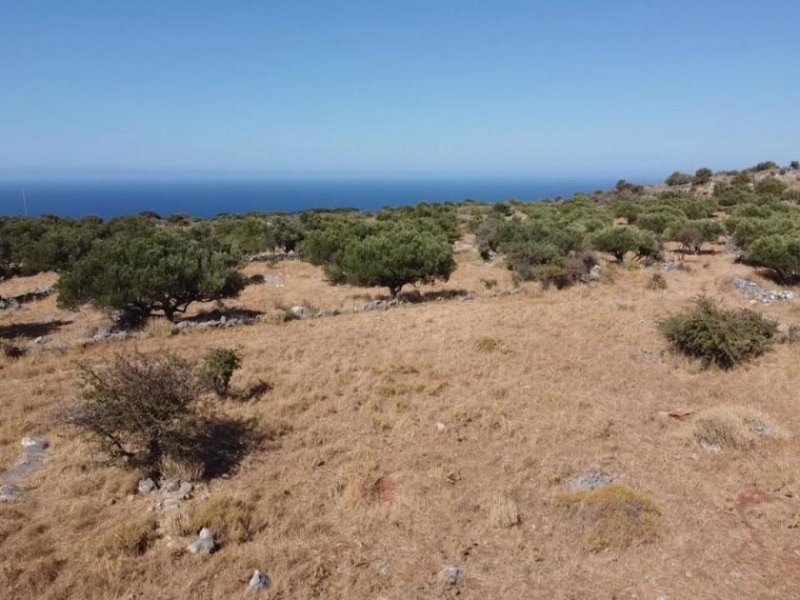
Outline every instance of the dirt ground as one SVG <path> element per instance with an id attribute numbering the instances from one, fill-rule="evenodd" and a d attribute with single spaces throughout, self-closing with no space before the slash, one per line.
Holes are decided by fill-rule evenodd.
<path id="1" fill-rule="evenodd" d="M 647 289 L 653 269 L 621 268 L 602 262 L 602 280 L 561 291 L 527 283 L 515 294 L 509 273 L 502 265 L 484 264 L 470 248 L 457 253 L 459 267 L 449 283 L 425 290 L 467 290 L 475 297 L 411 304 L 399 308 L 280 323 L 269 319 L 251 326 L 173 334 L 163 321 L 149 325 L 150 337 L 81 345 L 108 317 L 87 307 L 76 313 L 59 309 L 54 296 L 0 314 L 0 339 L 23 346 L 41 335 L 49 338 L 20 359 L 0 358 L 0 471 L 15 464 L 23 435 L 43 436 L 51 443 L 44 466 L 24 480 L 24 500 L 0 506 L 0 596 L 10 598 L 243 598 L 254 568 L 268 573 L 273 585 L 261 596 L 274 599 L 326 598 L 403 600 L 458 597 L 468 599 L 753 599 L 800 597 L 800 476 L 799 345 L 782 344 L 750 364 L 725 373 L 670 354 L 656 327 L 658 320 L 706 293 L 730 307 L 751 307 L 785 323 L 800 325 L 800 300 L 754 307 L 730 285 L 734 275 L 744 276 L 771 290 L 777 287 L 722 252 L 685 258 L 688 270 L 664 272 L 667 290 Z M 135 494 L 137 474 L 105 463 L 58 415 L 75 399 L 77 363 L 102 364 L 116 353 L 172 351 L 193 361 L 215 346 L 235 347 L 244 361 L 232 384 L 239 390 L 264 380 L 271 389 L 260 399 L 220 401 L 219 412 L 252 423 L 262 437 L 233 472 L 200 486 L 195 496 L 174 512 L 153 509 L 158 495 Z M 329 286 L 315 266 L 290 261 L 276 265 L 250 264 L 247 273 L 269 275 L 274 283 L 252 286 L 228 306 L 269 313 L 278 307 L 302 304 L 316 309 L 355 308 L 386 293 L 382 290 Z M 572 478 L 598 472 L 652 500 L 652 527 L 624 547 L 593 548 L 600 517 L 589 505 L 563 501 Z M 775 432 L 743 448 L 702 449 L 693 433 L 703 413 L 756 410 Z M 242 522 L 248 534 L 227 540 L 212 556 L 194 556 L 184 550 L 193 536 L 174 522 L 204 509 L 206 518 Z M 0 296 L 18 293 L 54 282 L 52 274 L 0 283 Z M 161 532 L 143 545 L 129 544 L 154 522 Z M 448 566 L 463 568 L 463 580 L 454 586 L 442 580 Z"/>

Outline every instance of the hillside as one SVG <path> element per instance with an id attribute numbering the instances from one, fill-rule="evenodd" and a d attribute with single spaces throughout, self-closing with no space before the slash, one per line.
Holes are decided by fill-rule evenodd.
<path id="1" fill-rule="evenodd" d="M 50 442 L 42 467 L 24 478 L 22 501 L 0 504 L 0 585 L 15 598 L 218 598 L 243 596 L 255 568 L 270 576 L 269 598 L 790 598 L 800 586 L 800 501 L 797 345 L 782 344 L 749 365 L 730 371 L 710 370 L 670 352 L 656 323 L 706 293 L 730 307 L 752 307 L 786 324 L 800 325 L 797 300 L 755 305 L 731 283 L 740 276 L 770 290 L 778 287 L 714 244 L 702 255 L 677 255 L 675 244 L 667 244 L 664 258 L 682 268 L 619 266 L 602 257 L 599 280 L 560 290 L 526 282 L 515 288 L 503 263 L 483 261 L 470 235 L 457 244 L 457 269 L 448 283 L 422 287 L 429 301 L 364 312 L 359 308 L 386 295 L 384 290 L 327 285 L 320 268 L 300 262 L 250 263 L 245 272 L 268 277 L 225 305 L 264 313 L 260 322 L 226 329 L 175 331 L 161 320 L 153 320 L 140 337 L 84 343 L 108 319 L 96 309 L 61 310 L 52 296 L 0 313 L 0 336 L 22 346 L 44 335 L 24 357 L 2 359 L 0 472 L 18 460 L 22 436 L 41 436 Z M 176 354 L 195 361 L 215 345 L 236 348 L 243 360 L 232 386 L 243 390 L 263 381 L 268 391 L 250 401 L 223 400 L 216 406 L 222 414 L 250 423 L 260 436 L 238 465 L 225 475 L 196 485 L 190 497 L 164 509 L 165 492 L 137 493 L 138 473 L 108 463 L 59 417 L 75 396 L 77 363 L 103 364 L 116 353 Z M 756 411 L 767 433 L 739 447 L 698 444 L 697 427 L 735 416 L 738 411 Z M 636 513 L 614 511 L 601 497 L 575 504 L 568 492 L 585 476 L 614 481 L 609 493 L 641 493 Z M 212 556 L 195 556 L 184 551 L 199 527 L 211 523 L 229 536 Z M 0 295 L 7 297 L 53 283 L 55 275 L 12 278 L 0 285 Z M 283 322 L 282 311 L 296 305 L 343 313 Z M 647 289 L 656 270 L 667 280 L 665 290 Z M 445 581 L 448 567 L 458 567 L 457 584 Z"/>

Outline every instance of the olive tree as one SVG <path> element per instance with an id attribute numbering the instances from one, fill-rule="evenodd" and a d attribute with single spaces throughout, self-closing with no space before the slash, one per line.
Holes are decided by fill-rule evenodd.
<path id="1" fill-rule="evenodd" d="M 600 230 L 592 236 L 591 241 L 596 250 L 612 254 L 618 263 L 622 263 L 626 254 L 635 251 L 637 256 L 652 256 L 658 253 L 659 246 L 655 236 L 634 226 L 621 227 L 617 226 L 612 226 Z"/>
<path id="2" fill-rule="evenodd" d="M 353 239 L 346 247 L 340 262 L 341 271 L 344 281 L 353 285 L 387 287 L 392 297 L 396 297 L 404 285 L 416 283 L 430 283 L 438 279 L 447 280 L 456 267 L 451 246 L 445 239 L 430 232 L 409 227 L 396 226 L 383 229 L 362 239 Z"/>
<path id="3" fill-rule="evenodd" d="M 59 305 L 72 307 L 89 302 L 101 308 L 116 309 L 145 318 L 159 310 L 168 320 L 173 321 L 176 313 L 184 312 L 192 302 L 207 302 L 237 295 L 244 286 L 244 278 L 236 269 L 238 261 L 228 248 L 206 230 L 154 229 L 133 234 L 121 233 L 95 243 L 89 253 L 63 274 L 58 284 Z"/>

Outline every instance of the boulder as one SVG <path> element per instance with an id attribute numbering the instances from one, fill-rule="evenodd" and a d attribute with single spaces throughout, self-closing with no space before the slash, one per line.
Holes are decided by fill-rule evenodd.
<path id="1" fill-rule="evenodd" d="M 152 478 L 145 478 L 138 481 L 137 489 L 140 494 L 146 494 L 154 492 L 157 488 L 156 484 Z"/>
<path id="2" fill-rule="evenodd" d="M 569 491 L 593 491 L 606 486 L 613 482 L 613 478 L 608 475 L 600 473 L 590 473 L 577 477 L 576 477 L 569 481 L 568 486 Z"/>
<path id="3" fill-rule="evenodd" d="M 191 553 L 205 555 L 213 553 L 217 547 L 213 534 L 208 528 L 204 528 L 199 532 L 198 539 L 187 546 L 187 550 Z"/>
<path id="4" fill-rule="evenodd" d="M 310 309 L 304 306 L 298 306 L 294 306 L 290 308 L 290 312 L 295 316 L 299 318 L 305 318 L 309 317 L 313 314 Z"/>
<path id="5" fill-rule="evenodd" d="M 21 445 L 25 450 L 27 452 L 44 452 L 48 448 L 49 444 L 46 440 L 38 438 L 30 437 L 27 436 L 21 439 Z"/>
<path id="6" fill-rule="evenodd" d="M 256 592 L 269 589 L 271 581 L 268 575 L 256 569 L 249 581 L 247 591 L 250 592 Z"/>

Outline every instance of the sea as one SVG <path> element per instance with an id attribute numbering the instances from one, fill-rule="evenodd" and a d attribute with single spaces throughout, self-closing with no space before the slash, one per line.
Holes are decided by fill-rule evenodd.
<path id="1" fill-rule="evenodd" d="M 462 201 L 468 199 L 489 202 L 514 199 L 528 201 L 569 197 L 579 192 L 590 193 L 598 189 L 611 189 L 617 180 L 613 178 L 594 177 L 590 178 L 464 178 L 394 179 L 374 178 L 342 179 L 276 179 L 180 180 L 176 179 L 14 180 L 0 180 L 0 215 L 56 215 L 64 217 L 82 217 L 91 215 L 108 218 L 148 211 L 164 216 L 183 214 L 199 217 L 211 217 L 223 213 L 276 212 L 294 212 L 312 209 L 334 209 L 351 208 L 368 211 L 427 202 Z"/>

